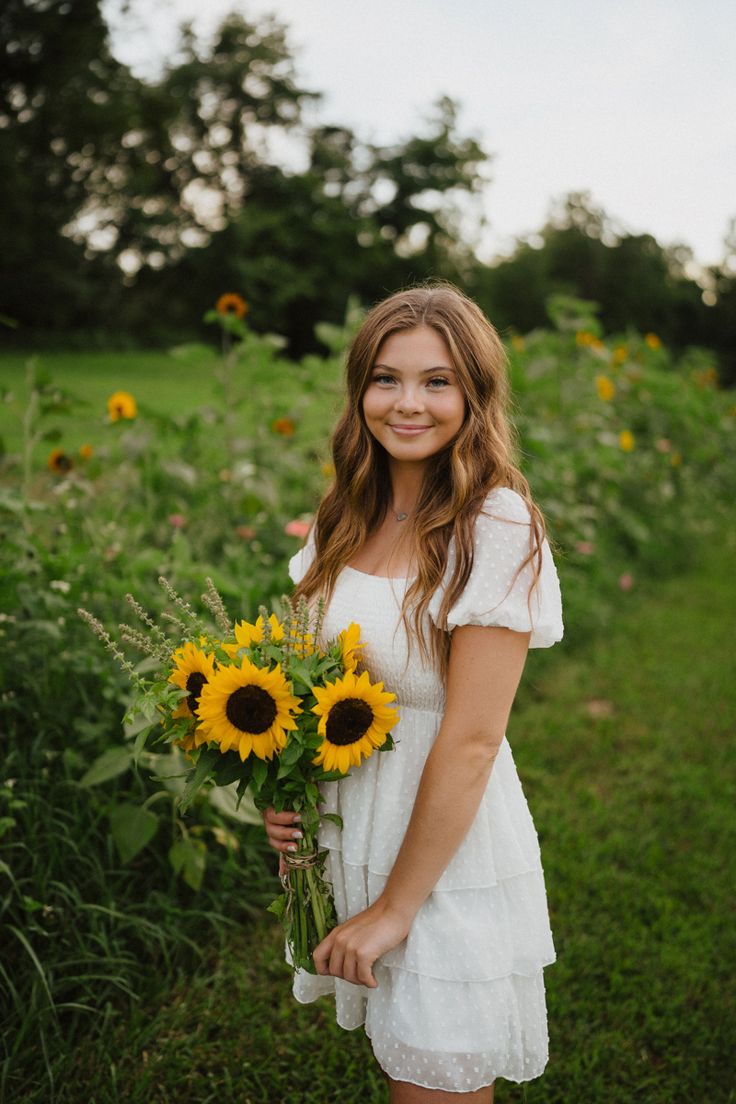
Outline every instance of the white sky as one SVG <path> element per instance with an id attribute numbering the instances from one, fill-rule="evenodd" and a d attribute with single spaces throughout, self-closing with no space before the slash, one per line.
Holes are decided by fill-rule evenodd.
<path id="1" fill-rule="evenodd" d="M 349 125 L 364 139 L 382 143 L 404 138 L 419 130 L 432 102 L 443 93 L 460 101 L 460 133 L 474 135 L 493 156 L 484 204 L 490 222 L 480 253 L 485 259 L 511 250 L 514 237 L 530 234 L 543 226 L 551 200 L 571 191 L 590 190 L 592 197 L 625 231 L 652 233 L 663 245 L 684 241 L 703 265 L 720 261 L 729 219 L 736 216 L 736 69 L 732 55 L 736 36 L 736 2 L 724 0 L 418 0 L 208 0 L 206 14 L 202 0 L 129 0 L 129 15 L 113 19 L 113 50 L 141 76 L 150 75 L 172 56 L 178 23 L 189 18 L 205 36 L 228 11 L 236 10 L 251 19 L 270 11 L 287 24 L 299 85 L 325 94 L 313 115 L 316 122 Z"/>

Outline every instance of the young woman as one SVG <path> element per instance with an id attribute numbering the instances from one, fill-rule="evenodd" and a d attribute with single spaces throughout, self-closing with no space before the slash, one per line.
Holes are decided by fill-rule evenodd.
<path id="1" fill-rule="evenodd" d="M 507 413 L 509 391 L 505 353 L 496 331 L 478 307 L 451 284 L 435 283 L 398 292 L 371 309 L 352 343 L 347 360 L 347 403 L 333 436 L 335 482 L 320 503 L 307 543 L 289 562 L 297 597 L 328 600 L 323 636 L 331 637 L 353 620 L 360 624 L 365 668 L 396 695 L 401 719 L 394 729 L 395 750 L 374 754 L 345 780 L 321 784 L 325 812 L 339 812 L 344 830 L 324 819 L 319 844 L 329 850 L 325 875 L 333 884 L 339 923 L 314 951 L 317 976 L 298 970 L 293 993 L 303 1003 L 328 993 L 335 995 L 337 1022 L 348 1030 L 363 1025 L 388 1082 L 391 1104 L 453 1100 L 492 1102 L 496 1076 L 522 1083 L 541 1075 L 548 1058 L 548 1042 L 543 969 L 555 960 L 538 839 L 504 733 L 529 647 L 550 647 L 564 635 L 559 582 L 540 511 L 514 461 L 515 445 Z M 299 829 L 293 813 L 268 810 L 264 816 L 270 843 L 285 852 Z"/>

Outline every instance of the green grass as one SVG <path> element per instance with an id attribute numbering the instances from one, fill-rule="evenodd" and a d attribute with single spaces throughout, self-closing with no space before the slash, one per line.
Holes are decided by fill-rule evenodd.
<path id="1" fill-rule="evenodd" d="M 221 362 L 215 349 L 196 345 L 182 347 L 178 352 L 145 351 L 97 352 L 43 352 L 33 359 L 58 387 L 75 398 L 70 413 L 51 413 L 46 424 L 60 434 L 59 439 L 40 445 L 35 451 L 36 459 L 42 463 L 53 444 L 63 447 L 73 456 L 85 442 L 97 450 L 109 440 L 111 428 L 107 422 L 107 399 L 117 389 L 133 393 L 141 413 L 169 416 L 189 415 L 215 403 L 220 393 L 216 373 Z M 334 360 L 308 360 L 302 365 L 257 354 L 237 364 L 231 378 L 234 399 L 239 402 L 238 421 L 243 432 L 252 429 L 255 417 L 295 415 L 298 433 L 323 446 L 329 413 L 338 406 L 340 365 Z M 18 352 L 0 354 L 0 390 L 10 394 L 10 400 L 0 407 L 0 435 L 7 453 L 17 452 L 21 444 L 21 415 L 27 399 L 26 365 L 31 356 Z M 313 382 L 324 389 L 327 405 L 306 403 Z M 308 407 L 320 406 L 316 413 Z M 121 423 L 123 429 L 133 423 Z"/>
<path id="2" fill-rule="evenodd" d="M 733 1102 L 736 1043 L 736 940 L 733 926 L 736 842 L 733 813 L 736 783 L 732 745 L 736 716 L 734 535 L 722 534 L 689 574 L 652 584 L 645 595 L 622 594 L 619 615 L 584 654 L 567 655 L 563 642 L 549 653 L 532 652 L 509 727 L 509 737 L 540 836 L 559 962 L 546 971 L 550 1030 L 550 1062 L 544 1077 L 523 1087 L 499 1081 L 496 1104 L 606 1104 L 633 1101 L 661 1104 Z M 386 1103 L 387 1094 L 362 1029 L 349 1033 L 337 1028 L 329 998 L 302 1007 L 293 1000 L 279 930 L 269 916 L 234 935 L 227 954 L 215 953 L 190 975 L 168 985 L 155 977 L 136 1005 L 111 1008 L 87 1042 L 65 1056 L 61 1037 L 57 1057 L 57 1104 L 174 1104 L 329 1104 Z M 28 1104 L 51 1101 L 40 1058 L 36 1086 L 13 1097 Z"/>

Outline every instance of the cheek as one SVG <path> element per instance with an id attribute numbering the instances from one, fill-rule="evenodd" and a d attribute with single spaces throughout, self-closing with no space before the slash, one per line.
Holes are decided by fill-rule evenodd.
<path id="1" fill-rule="evenodd" d="M 380 415 L 382 407 L 380 393 L 373 392 L 369 389 L 363 396 L 362 407 L 364 419 L 368 421 Z"/>
<path id="2" fill-rule="evenodd" d="M 445 420 L 451 424 L 455 424 L 459 427 L 464 423 L 467 412 L 467 403 L 463 394 L 456 394 L 452 397 L 452 401 L 448 402 L 445 407 Z"/>

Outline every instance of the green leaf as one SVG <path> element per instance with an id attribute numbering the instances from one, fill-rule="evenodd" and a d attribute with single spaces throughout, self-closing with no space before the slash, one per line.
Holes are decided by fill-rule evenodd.
<path id="1" fill-rule="evenodd" d="M 266 779 L 268 772 L 268 768 L 266 762 L 258 758 L 253 761 L 252 772 L 253 782 L 256 789 L 260 790 Z"/>
<path id="2" fill-rule="evenodd" d="M 180 799 L 179 808 L 182 813 L 186 810 L 204 783 L 213 771 L 220 754 L 216 749 L 203 749 L 200 754 L 195 767 Z"/>
<path id="3" fill-rule="evenodd" d="M 307 783 L 306 788 L 306 794 L 309 800 L 315 805 L 322 800 L 320 792 L 315 784 L 311 783 Z"/>
<path id="4" fill-rule="evenodd" d="M 130 749 L 123 747 L 117 747 L 108 749 L 99 756 L 80 779 L 80 786 L 93 786 L 109 780 L 122 774 L 130 768 L 133 758 Z"/>
<path id="5" fill-rule="evenodd" d="M 272 913 L 281 920 L 284 916 L 286 905 L 286 895 L 284 893 L 278 897 L 267 907 L 266 911 Z"/>
<path id="6" fill-rule="evenodd" d="M 336 770 L 331 771 L 316 772 L 313 778 L 317 781 L 334 781 L 343 779 L 351 776 Z"/>
<path id="7" fill-rule="evenodd" d="M 291 765 L 297 762 L 301 756 L 303 751 L 303 747 L 296 739 L 292 738 L 279 756 L 280 762 L 286 764 Z"/>
<path id="8" fill-rule="evenodd" d="M 169 859 L 173 868 L 177 874 L 181 874 L 185 883 L 196 892 L 201 888 L 206 866 L 206 846 L 203 841 L 184 838 L 176 842 L 169 850 Z"/>
<path id="9" fill-rule="evenodd" d="M 241 761 L 237 755 L 220 755 L 220 760 L 215 765 L 213 773 L 218 786 L 227 786 L 245 779 L 246 783 L 249 779 L 251 768 L 247 761 Z"/>
<path id="10" fill-rule="evenodd" d="M 122 862 L 127 863 L 139 853 L 155 835 L 159 821 L 156 815 L 141 806 L 129 804 L 121 804 L 115 808 L 110 817 L 113 838 Z"/>
<path id="11" fill-rule="evenodd" d="M 293 679 L 298 681 L 311 689 L 313 688 L 313 682 L 311 674 L 303 663 L 295 663 L 291 669 Z"/>
<path id="12" fill-rule="evenodd" d="M 320 815 L 323 817 L 321 818 L 329 820 L 337 825 L 340 830 L 344 829 L 343 828 L 343 820 L 338 814 L 332 813 L 324 813 Z"/>
<path id="13" fill-rule="evenodd" d="M 141 730 L 149 729 L 162 720 L 162 713 L 157 712 L 155 708 L 147 704 L 131 714 L 131 719 L 124 724 L 124 734 L 126 738 L 131 738 L 139 734 Z"/>
<path id="14" fill-rule="evenodd" d="M 146 742 L 148 736 L 156 725 L 154 724 L 150 724 L 140 729 L 140 730 L 137 734 L 134 743 L 132 755 L 135 762 L 137 764 Z"/>

